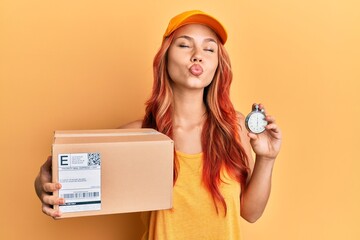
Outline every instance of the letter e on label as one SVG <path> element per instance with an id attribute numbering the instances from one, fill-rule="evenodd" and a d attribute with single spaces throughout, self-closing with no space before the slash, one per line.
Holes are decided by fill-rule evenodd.
<path id="1" fill-rule="evenodd" d="M 59 166 L 64 167 L 69 167 L 70 165 L 70 155 L 68 154 L 59 154 L 58 158 L 59 162 Z"/>

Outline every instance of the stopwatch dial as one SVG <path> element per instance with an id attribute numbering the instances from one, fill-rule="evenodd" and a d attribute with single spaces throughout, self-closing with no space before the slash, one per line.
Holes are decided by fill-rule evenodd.
<path id="1" fill-rule="evenodd" d="M 262 132 L 265 131 L 265 126 L 267 125 L 267 121 L 265 120 L 265 116 L 264 114 L 259 112 L 252 113 L 248 120 L 248 127 L 250 131 L 257 134 Z"/>

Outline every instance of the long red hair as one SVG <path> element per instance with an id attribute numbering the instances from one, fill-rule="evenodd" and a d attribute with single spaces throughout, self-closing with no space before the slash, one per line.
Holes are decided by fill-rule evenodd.
<path id="1" fill-rule="evenodd" d="M 205 186 L 211 194 L 215 205 L 216 211 L 219 212 L 218 203 L 222 204 L 226 216 L 227 210 L 226 203 L 219 189 L 221 182 L 221 171 L 223 167 L 240 183 L 242 189 L 244 189 L 249 171 L 248 164 L 248 158 L 241 144 L 239 133 L 240 125 L 239 127 L 237 114 L 230 100 L 230 87 L 232 80 L 232 74 L 230 60 L 228 55 L 223 45 L 219 43 L 219 61 L 217 70 L 210 85 L 205 88 L 203 97 L 206 108 L 206 119 L 202 130 L 203 168 L 202 179 Z M 172 139 L 173 133 L 172 125 L 173 107 L 172 90 L 169 77 L 167 70 L 167 52 L 173 40 L 174 33 L 164 40 L 154 59 L 153 66 L 154 79 L 152 93 L 146 104 L 145 116 L 143 120 L 142 127 L 153 128 L 167 135 Z M 174 165 L 174 184 L 180 171 L 178 162 L 175 156 Z"/>

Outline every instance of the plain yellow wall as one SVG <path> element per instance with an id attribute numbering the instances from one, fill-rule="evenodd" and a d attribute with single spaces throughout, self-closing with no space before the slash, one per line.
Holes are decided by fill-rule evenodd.
<path id="1" fill-rule="evenodd" d="M 272 195 L 263 217 L 255 224 L 243 223 L 243 239 L 259 240 L 360 239 L 359 217 L 360 213 L 360 160 L 359 156 L 360 88 L 360 5 L 358 1 L 334 0 L 276 0 L 270 1 L 160 0 L 144 1 L 114 0 L 94 1 L 0 0 L 0 136 L 1 156 L 0 179 L 0 239 L 111 239 L 124 240 L 139 239 L 142 229 L 138 213 L 62 220 L 56 221 L 43 215 L 33 188 L 33 181 L 40 167 L 50 153 L 53 130 L 115 128 L 129 121 L 143 117 L 144 102 L 152 89 L 152 59 L 161 42 L 161 37 L 170 18 L 179 12 L 190 9 L 202 9 L 218 17 L 228 29 L 229 40 L 226 46 L 231 57 L 234 73 L 232 92 L 233 103 L 239 111 L 247 114 L 253 102 L 262 102 L 277 119 L 284 133 L 284 143 L 274 171 Z"/>

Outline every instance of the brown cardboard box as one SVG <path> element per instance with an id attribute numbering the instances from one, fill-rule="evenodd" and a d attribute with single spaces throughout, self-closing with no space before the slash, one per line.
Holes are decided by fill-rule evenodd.
<path id="1" fill-rule="evenodd" d="M 97 215 L 167 209 L 172 208 L 173 166 L 174 144 L 170 138 L 152 129 L 112 129 L 108 130 L 93 130 L 59 131 L 55 132 L 52 150 L 53 158 L 53 182 L 60 182 L 64 187 L 53 195 L 65 197 L 66 202 L 65 206 L 54 206 L 55 210 L 59 208 L 63 213 L 61 218 Z"/>

